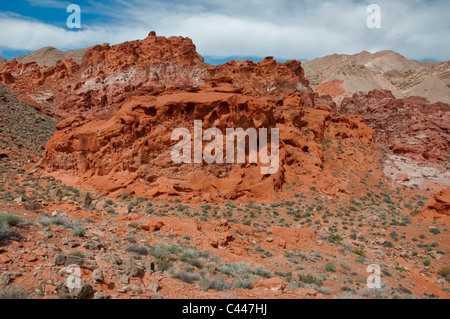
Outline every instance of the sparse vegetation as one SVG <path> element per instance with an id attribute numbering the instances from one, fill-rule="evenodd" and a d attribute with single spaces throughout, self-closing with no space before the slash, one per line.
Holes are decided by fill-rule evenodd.
<path id="1" fill-rule="evenodd" d="M 26 290 L 19 286 L 15 285 L 11 285 L 2 289 L 0 289 L 0 299 L 28 299 L 30 298 L 30 294 Z"/>
<path id="2" fill-rule="evenodd" d="M 9 226 L 15 226 L 19 224 L 23 220 L 19 217 L 8 213 L 0 213 L 0 225 L 3 224 L 5 224 Z"/>
<path id="3" fill-rule="evenodd" d="M 334 264 L 330 262 L 325 265 L 325 270 L 329 272 L 335 272 L 336 270 L 336 268 Z"/>
<path id="4" fill-rule="evenodd" d="M 72 235 L 78 237 L 82 237 L 84 236 L 86 231 L 85 229 L 81 227 L 77 227 L 77 228 L 73 230 Z"/>

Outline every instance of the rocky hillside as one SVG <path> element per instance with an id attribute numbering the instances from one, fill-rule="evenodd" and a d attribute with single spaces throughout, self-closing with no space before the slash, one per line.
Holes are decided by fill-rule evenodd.
<path id="1" fill-rule="evenodd" d="M 0 91 L 0 297 L 97 299 L 120 298 L 296 298 L 449 298 L 450 284 L 449 191 L 449 168 L 445 153 L 448 148 L 448 104 L 428 102 L 421 97 L 398 99 L 387 90 L 353 94 L 338 106 L 330 97 L 313 91 L 300 61 L 277 62 L 269 56 L 260 62 L 238 60 L 215 66 L 205 64 L 190 39 L 179 37 L 163 38 L 151 32 L 146 39 L 111 46 L 107 44 L 89 47 L 80 63 L 71 58 L 44 68 L 34 61 L 23 63 L 11 59 L 0 70 Z M 192 135 L 194 120 L 201 121 L 201 132 L 214 128 L 225 133 L 227 128 L 278 128 L 280 137 L 278 170 L 273 174 L 261 174 L 261 168 L 267 166 L 260 158 L 251 164 L 247 155 L 244 163 L 173 163 L 171 151 L 176 142 L 171 137 L 174 128 L 187 128 Z M 381 287 L 376 289 L 367 288 L 367 266 L 378 264 L 381 272 Z M 360 68 L 388 74 L 398 62 L 393 59 L 393 66 L 381 62 Z M 78 265 L 81 281 L 78 287 L 69 284 L 68 265 Z M 401 68 L 402 74 L 415 69 L 417 65 L 413 62 Z M 373 60 L 371 54 L 357 58 L 366 65 Z M 431 167 L 416 169 L 419 160 Z M 439 67 L 432 62 L 423 67 Z M 56 114 L 63 119 L 56 124 Z M 351 66 L 346 73 L 356 72 Z M 218 142 L 226 150 L 225 141 Z M 439 163 L 440 171 L 431 163 Z"/>
<path id="2" fill-rule="evenodd" d="M 390 91 L 384 90 L 374 90 L 367 93 L 359 92 L 354 94 L 351 98 L 345 98 L 337 109 L 337 114 L 359 114 L 364 118 L 364 122 L 374 129 L 377 146 L 385 150 L 388 157 L 384 165 L 385 174 L 391 177 L 394 181 L 403 185 L 440 190 L 444 187 L 450 188 L 450 105 L 438 102 L 431 103 L 422 97 L 410 97 L 403 99 L 396 99 Z"/>
<path id="3" fill-rule="evenodd" d="M 29 105 L 18 100 L 16 92 L 0 83 L 0 151 L 6 156 L 15 155 L 19 155 L 23 157 L 28 156 L 42 156 L 44 150 L 47 142 L 55 131 L 56 127 L 57 121 Z"/>
<path id="4" fill-rule="evenodd" d="M 384 90 L 373 90 L 368 93 L 358 92 L 350 98 L 345 98 L 338 109 L 338 113 L 343 115 L 358 114 L 362 116 L 367 124 L 375 130 L 376 142 L 385 144 L 392 153 L 409 157 L 420 160 L 439 160 L 446 163 L 450 154 L 450 105 L 438 102 L 430 103 L 425 98 L 413 97 L 402 99 L 396 99 L 390 91 Z"/>
<path id="5" fill-rule="evenodd" d="M 350 97 L 355 93 L 361 91 L 365 93 L 375 89 L 390 90 L 396 98 L 403 98 L 413 96 L 425 97 L 432 102 L 439 102 L 450 103 L 450 80 L 449 61 L 439 63 L 430 61 L 424 63 L 408 59 L 394 51 L 381 51 L 374 54 L 365 51 L 352 55 L 340 55 L 336 54 L 303 62 L 305 73 L 310 82 L 312 88 L 322 95 L 330 94 L 337 103 L 346 97 Z"/>
<path id="6" fill-rule="evenodd" d="M 71 50 L 67 51 L 61 51 L 53 47 L 44 47 L 28 54 L 23 56 L 19 56 L 15 58 L 19 63 L 25 64 L 31 62 L 35 62 L 41 67 L 48 67 L 55 66 L 58 61 L 63 61 L 71 59 L 80 64 L 85 53 L 88 49 Z"/>

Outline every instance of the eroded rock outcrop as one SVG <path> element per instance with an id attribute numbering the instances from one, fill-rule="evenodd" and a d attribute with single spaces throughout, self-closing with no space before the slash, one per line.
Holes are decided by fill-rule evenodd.
<path id="1" fill-rule="evenodd" d="M 0 68 L 0 81 L 29 96 L 44 108 L 53 110 L 58 116 L 65 117 L 74 115 L 87 114 L 97 115 L 117 106 L 124 101 L 125 93 L 134 91 L 144 86 L 185 85 L 200 85 L 203 78 L 209 76 L 207 69 L 208 65 L 203 62 L 203 57 L 196 52 L 195 46 L 189 38 L 177 37 L 166 38 L 157 36 L 152 31 L 147 38 L 141 41 L 131 41 L 112 46 L 105 44 L 92 47 L 87 50 L 80 64 L 70 59 L 63 62 L 59 60 L 54 67 L 40 67 L 36 62 L 20 63 L 14 59 L 8 62 Z"/>
<path id="2" fill-rule="evenodd" d="M 236 85 L 235 79 L 225 77 L 205 79 L 201 87 L 190 86 L 143 89 L 128 95 L 127 100 L 109 120 L 85 116 L 66 119 L 57 125 L 58 130 L 48 144 L 42 164 L 48 172 L 63 179 L 77 177 L 77 183 L 87 188 L 94 188 L 104 193 L 127 190 L 132 193 L 150 197 L 161 196 L 182 196 L 189 199 L 195 197 L 207 200 L 234 199 L 242 196 L 264 198 L 272 196 L 289 181 L 293 181 L 299 170 L 318 173 L 323 169 L 324 160 L 322 140 L 327 139 L 351 139 L 359 141 L 370 147 L 374 145 L 373 131 L 362 122 L 362 118 L 357 116 L 344 117 L 334 116 L 326 109 L 305 107 L 304 93 L 292 87 L 306 82 L 302 77 L 301 67 L 291 63 L 272 63 L 265 71 L 275 73 L 281 69 L 296 76 L 298 80 L 284 81 L 285 85 L 260 93 L 260 79 L 266 79 L 258 72 L 265 67 L 264 61 L 252 67 L 247 77 L 242 77 L 241 85 Z M 213 127 L 225 132 L 227 128 L 278 128 L 280 133 L 279 168 L 275 174 L 263 175 L 260 171 L 261 163 L 253 164 L 246 163 L 240 164 L 194 164 L 175 164 L 171 157 L 171 149 L 177 142 L 171 140 L 171 133 L 176 128 L 187 128 L 192 132 L 194 120 L 203 120 L 203 130 Z M 238 75 L 246 66 L 232 65 Z"/>
<path id="3" fill-rule="evenodd" d="M 425 205 L 419 213 L 425 215 L 430 214 L 436 217 L 443 216 L 443 215 L 450 216 L 450 189 L 444 189 L 438 193 L 433 196 Z"/>
<path id="4" fill-rule="evenodd" d="M 263 95 L 275 91 L 282 94 L 287 91 L 299 90 L 306 105 L 313 107 L 315 96 L 309 85 L 299 61 L 292 60 L 284 64 L 275 61 L 271 56 L 258 63 L 241 60 L 233 61 L 217 66 L 212 66 L 203 62 L 203 57 L 197 53 L 196 48 L 191 39 L 180 37 L 172 37 L 168 38 L 156 36 L 155 32 L 151 32 L 146 39 L 122 43 L 112 46 L 108 44 L 98 45 L 87 49 L 80 64 L 71 59 L 57 62 L 55 66 L 41 67 L 35 62 L 21 63 L 13 59 L 0 68 L 0 81 L 21 92 L 47 110 L 51 110 L 61 118 L 79 115 L 99 115 L 117 107 L 125 101 L 126 94 L 147 87 L 163 87 L 169 85 L 181 86 L 186 85 L 197 87 L 202 86 L 205 78 L 216 77 L 231 77 L 235 86 L 247 94 Z"/>
<path id="5" fill-rule="evenodd" d="M 410 97 L 403 99 L 396 99 L 390 91 L 382 90 L 373 90 L 366 94 L 361 92 L 354 94 L 352 98 L 347 98 L 343 100 L 338 112 L 343 115 L 356 114 L 363 116 L 364 120 L 376 133 L 376 142 L 386 145 L 391 152 L 397 155 L 406 156 L 418 160 L 438 160 L 446 162 L 446 156 L 450 151 L 450 105 L 442 103 L 430 103 L 425 98 L 417 97 Z"/>

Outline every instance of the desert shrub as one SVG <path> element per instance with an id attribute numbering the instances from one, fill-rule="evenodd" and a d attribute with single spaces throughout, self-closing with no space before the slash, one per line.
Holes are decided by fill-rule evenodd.
<path id="1" fill-rule="evenodd" d="M 414 209 L 410 214 L 412 216 L 414 216 L 418 214 L 419 212 L 419 210 L 418 209 Z"/>
<path id="2" fill-rule="evenodd" d="M 83 253 L 77 250 L 77 251 L 72 252 L 71 255 L 78 257 L 83 257 Z"/>
<path id="3" fill-rule="evenodd" d="M 107 213 L 111 215 L 117 215 L 116 211 L 112 208 L 108 208 L 110 209 L 107 209 L 106 213 Z"/>
<path id="4" fill-rule="evenodd" d="M 443 268 L 439 271 L 439 275 L 445 278 L 446 278 L 447 281 L 450 281 L 450 266 L 448 266 Z"/>
<path id="5" fill-rule="evenodd" d="M 288 282 L 292 281 L 292 272 L 284 271 L 277 271 L 274 273 L 278 276 L 285 278 Z"/>
<path id="6" fill-rule="evenodd" d="M 26 211 L 27 210 L 38 210 L 42 209 L 42 207 L 39 203 L 33 202 L 31 203 L 24 203 L 23 205 Z"/>
<path id="7" fill-rule="evenodd" d="M 340 235 L 334 234 L 330 234 L 330 237 L 329 235 L 328 241 L 332 243 L 339 242 L 343 240 L 342 237 L 338 236 Z"/>
<path id="8" fill-rule="evenodd" d="M 221 277 L 220 277 L 213 279 L 210 283 L 210 284 L 209 288 L 218 291 L 225 291 L 231 288 L 231 284 L 224 282 L 223 278 Z"/>
<path id="9" fill-rule="evenodd" d="M 206 277 L 201 277 L 198 282 L 198 287 L 203 290 L 207 292 L 210 288 L 211 289 L 218 291 L 225 291 L 231 288 L 231 284 L 224 282 L 223 278 L 221 277 L 214 278 L 213 280 L 210 280 Z"/>
<path id="10" fill-rule="evenodd" d="M 199 262 L 202 263 L 197 259 L 202 258 L 207 258 L 209 257 L 209 253 L 207 252 L 203 252 L 193 248 L 186 249 L 188 250 L 183 251 L 179 259 L 184 262 L 191 263 L 191 264 L 196 263 L 198 264 Z"/>
<path id="11" fill-rule="evenodd" d="M 70 219 L 60 216 L 58 216 L 54 218 L 49 217 L 47 214 L 45 214 L 39 218 L 39 223 L 44 226 L 55 225 L 62 226 L 65 228 L 72 229 L 74 228 L 74 224 Z"/>
<path id="12" fill-rule="evenodd" d="M 316 288 L 315 289 L 315 290 L 325 295 L 329 295 L 334 292 L 331 289 L 323 287 L 318 287 Z"/>
<path id="13" fill-rule="evenodd" d="M 150 251 L 149 251 L 152 256 L 157 257 L 164 255 L 168 255 L 173 254 L 180 252 L 180 250 L 177 245 L 170 245 L 162 243 L 159 243 L 155 245 L 149 247 Z"/>
<path id="14" fill-rule="evenodd" d="M 229 263 L 222 265 L 219 269 L 219 271 L 225 274 L 236 277 L 244 275 L 251 273 L 251 268 L 249 264 L 242 262 L 240 263 Z"/>
<path id="15" fill-rule="evenodd" d="M 72 235 L 78 237 L 83 237 L 85 233 L 86 230 L 85 229 L 81 227 L 78 227 L 72 231 Z"/>
<path id="16" fill-rule="evenodd" d="M 322 286 L 323 282 L 324 281 L 320 278 L 319 277 L 308 274 L 307 275 L 299 274 L 298 279 L 300 281 L 307 284 L 314 284 L 318 286 Z"/>
<path id="17" fill-rule="evenodd" d="M 201 269 L 204 268 L 204 264 L 203 263 L 200 259 L 196 258 L 192 258 L 187 261 L 186 262 L 191 265 L 193 266 Z"/>
<path id="18" fill-rule="evenodd" d="M 248 274 L 238 277 L 238 278 L 235 284 L 235 288 L 239 289 L 240 288 L 247 289 L 251 290 L 253 288 L 253 284 L 255 280 L 254 276 Z"/>
<path id="19" fill-rule="evenodd" d="M 194 281 L 198 281 L 200 279 L 198 274 L 196 273 L 179 272 L 174 276 L 178 279 L 179 279 L 184 282 L 190 284 L 194 282 Z"/>
<path id="20" fill-rule="evenodd" d="M 138 223 L 134 222 L 130 223 L 127 225 L 132 228 L 139 229 L 140 228 Z"/>
<path id="21" fill-rule="evenodd" d="M 201 277 L 198 282 L 198 288 L 202 289 L 200 290 L 208 291 L 211 283 L 209 279 L 205 277 Z"/>
<path id="22" fill-rule="evenodd" d="M 347 264 L 343 263 L 340 263 L 341 267 L 346 270 L 351 270 L 351 267 Z"/>
<path id="23" fill-rule="evenodd" d="M 173 260 L 174 260 L 171 255 L 180 252 L 180 250 L 177 245 L 170 245 L 162 243 L 160 243 L 149 247 L 149 253 L 156 258 L 156 264 L 158 268 L 158 270 L 163 271 L 168 270 L 171 266 L 173 264 Z"/>
<path id="24" fill-rule="evenodd" d="M 1 213 L 0 216 L 0 224 L 5 224 L 9 226 L 15 226 L 19 224 L 22 220 L 20 217 L 7 213 Z"/>
<path id="25" fill-rule="evenodd" d="M 131 236 L 127 236 L 126 239 L 127 240 L 132 243 L 136 243 L 136 239 L 135 236 L 129 235 Z"/>
<path id="26" fill-rule="evenodd" d="M 334 264 L 330 262 L 325 265 L 325 270 L 329 272 L 335 272 L 336 270 L 336 268 Z"/>
<path id="27" fill-rule="evenodd" d="M 363 249 L 360 249 L 355 247 L 355 248 L 352 249 L 352 251 L 353 253 L 358 255 L 362 257 L 365 255 L 363 254 L 365 254 Z"/>
<path id="28" fill-rule="evenodd" d="M 387 282 L 383 281 L 381 283 L 381 287 L 379 288 L 364 288 L 361 292 L 362 295 L 366 297 L 377 299 L 380 299 L 385 298 L 385 293 L 386 293 L 388 289 L 388 285 Z"/>
<path id="29" fill-rule="evenodd" d="M 4 223 L 3 223 L 1 224 L 0 225 L 0 243 L 5 242 L 9 240 L 15 240 L 17 241 L 21 239 L 22 237 L 23 236 L 19 233 L 11 229 L 11 228 L 8 224 Z"/>
<path id="30" fill-rule="evenodd" d="M 159 271 L 163 271 L 167 270 L 171 267 L 173 263 L 173 259 L 168 255 L 160 255 L 156 258 L 156 262 L 157 268 Z"/>
<path id="31" fill-rule="evenodd" d="M 135 245 L 131 245 L 126 248 L 125 251 L 138 254 L 139 255 L 146 255 L 148 254 L 148 250 L 145 246 Z"/>
<path id="32" fill-rule="evenodd" d="M 38 221 L 41 225 L 46 226 L 48 226 L 52 224 L 52 218 L 47 215 L 44 215 L 40 217 Z"/>
<path id="33" fill-rule="evenodd" d="M 268 270 L 262 267 L 257 267 L 255 273 L 260 276 L 268 278 L 272 278 L 273 277 L 272 273 Z"/>
<path id="34" fill-rule="evenodd" d="M 0 291 L 0 299 L 28 299 L 30 294 L 21 287 L 17 286 L 12 285 L 14 286 L 9 286 L 1 290 Z"/>
<path id="35" fill-rule="evenodd" d="M 430 228 L 430 232 L 434 234 L 435 235 L 439 234 L 440 232 L 441 231 L 437 228 Z"/>

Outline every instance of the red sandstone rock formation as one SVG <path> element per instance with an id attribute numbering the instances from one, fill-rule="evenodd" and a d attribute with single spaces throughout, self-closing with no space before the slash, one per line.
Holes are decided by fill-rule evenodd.
<path id="1" fill-rule="evenodd" d="M 354 114 L 362 115 L 366 123 L 375 130 L 376 142 L 387 145 L 389 150 L 394 154 L 403 155 L 418 160 L 439 160 L 446 162 L 445 156 L 450 153 L 450 105 L 442 103 L 430 103 L 425 98 L 417 97 L 409 97 L 405 99 L 396 99 L 389 90 L 373 90 L 366 94 L 361 92 L 354 94 L 352 98 L 347 98 L 343 100 L 338 112 L 343 115 Z"/>
<path id="2" fill-rule="evenodd" d="M 422 207 L 418 216 L 425 217 L 430 216 L 435 219 L 444 216 L 450 216 L 450 189 L 445 189 L 434 195 L 423 207 Z"/>
<path id="3" fill-rule="evenodd" d="M 359 141 L 370 147 L 374 144 L 373 131 L 363 123 L 361 117 L 335 117 L 327 110 L 304 107 L 301 93 L 292 88 L 289 94 L 281 92 L 295 85 L 295 80 L 281 88 L 258 93 L 259 70 L 264 69 L 264 64 L 254 66 L 240 88 L 236 86 L 234 80 L 229 78 L 214 78 L 206 80 L 202 87 L 189 86 L 142 90 L 130 94 L 127 100 L 109 120 L 80 116 L 67 119 L 57 125 L 58 130 L 48 144 L 42 164 L 47 171 L 61 178 L 65 176 L 76 176 L 78 183 L 87 188 L 94 188 L 106 193 L 126 189 L 130 192 L 149 197 L 160 196 L 182 196 L 189 198 L 198 197 L 207 200 L 232 199 L 244 196 L 263 198 L 272 196 L 289 181 L 293 181 L 300 170 L 320 172 L 323 167 L 324 159 L 322 141 L 326 139 L 351 139 Z M 278 172 L 272 175 L 261 175 L 260 164 L 205 164 L 173 164 L 170 152 L 177 142 L 171 140 L 171 132 L 176 128 L 185 127 L 192 131 L 193 123 L 197 119 L 203 119 L 203 129 L 211 127 L 219 128 L 223 132 L 228 128 L 278 128 L 280 132 L 280 166 Z M 296 74 L 300 84 L 302 74 L 295 64 L 272 63 L 272 70 L 284 70 L 288 74 Z M 246 66 L 230 66 L 236 68 L 236 73 L 243 72 Z"/>
<path id="4" fill-rule="evenodd" d="M 87 50 L 79 66 L 74 60 L 60 61 L 53 67 L 41 67 L 35 62 L 22 64 L 13 59 L 0 68 L 0 82 L 8 85 L 30 97 L 45 109 L 52 110 L 61 117 L 80 115 L 97 115 L 119 106 L 125 101 L 126 94 L 146 87 L 163 87 L 169 85 L 181 86 L 186 85 L 197 87 L 202 85 L 205 78 L 214 77 L 224 77 L 231 78 L 236 88 L 242 89 L 245 94 L 264 95 L 275 91 L 281 94 L 293 90 L 300 91 L 305 104 L 311 107 L 314 105 L 314 93 L 310 88 L 299 61 L 289 61 L 283 64 L 275 61 L 271 56 L 259 63 L 248 61 L 233 61 L 217 66 L 212 66 L 203 62 L 203 57 L 196 52 L 195 46 L 189 38 L 177 37 L 159 37 L 152 31 L 147 38 L 141 41 L 132 41 L 112 46 L 105 44 L 92 47 Z"/>
<path id="5" fill-rule="evenodd" d="M 98 45 L 87 50 L 80 65 L 73 60 L 59 61 L 55 67 L 39 67 L 37 63 L 33 62 L 22 64 L 13 59 L 0 68 L 0 81 L 29 96 L 46 109 L 53 109 L 56 114 L 63 117 L 82 114 L 97 114 L 102 113 L 118 105 L 124 101 L 125 93 L 134 91 L 144 86 L 185 85 L 200 85 L 204 77 L 208 76 L 207 67 L 202 58 L 195 50 L 195 46 L 189 38 L 175 37 L 168 38 L 156 36 L 152 31 L 147 38 L 141 41 L 132 41 L 112 46 L 108 44 Z"/>
<path id="6" fill-rule="evenodd" d="M 63 117 L 78 115 L 60 122 L 55 136 L 48 143 L 43 164 L 46 170 L 60 177 L 69 177 L 81 185 L 108 193 L 124 189 L 149 196 L 186 194 L 190 197 L 201 197 L 205 199 L 227 199 L 245 196 L 262 198 L 275 193 L 286 184 L 294 182 L 300 169 L 314 180 L 324 165 L 323 140 L 353 139 L 369 147 L 373 146 L 373 131 L 363 124 L 361 117 L 333 117 L 336 107 L 330 96 L 321 97 L 311 89 L 299 61 L 278 62 L 269 56 L 259 63 L 239 60 L 216 66 L 206 65 L 190 39 L 179 37 L 163 38 L 152 32 L 143 41 L 132 41 L 112 46 L 108 44 L 98 45 L 87 50 L 80 65 L 72 60 L 60 61 L 53 67 L 40 67 L 34 62 L 22 64 L 14 60 L 7 62 L 0 70 L 1 80 L 24 94 L 23 99 L 32 99 L 46 111 L 52 111 Z M 227 128 L 278 128 L 280 132 L 280 164 L 278 172 L 272 175 L 260 175 L 260 164 L 173 164 L 170 153 L 175 142 L 170 139 L 173 129 L 181 127 L 192 129 L 194 119 L 203 119 L 203 129 L 214 127 L 223 131 Z M 332 183 L 336 189 L 343 189 L 342 183 Z"/>

